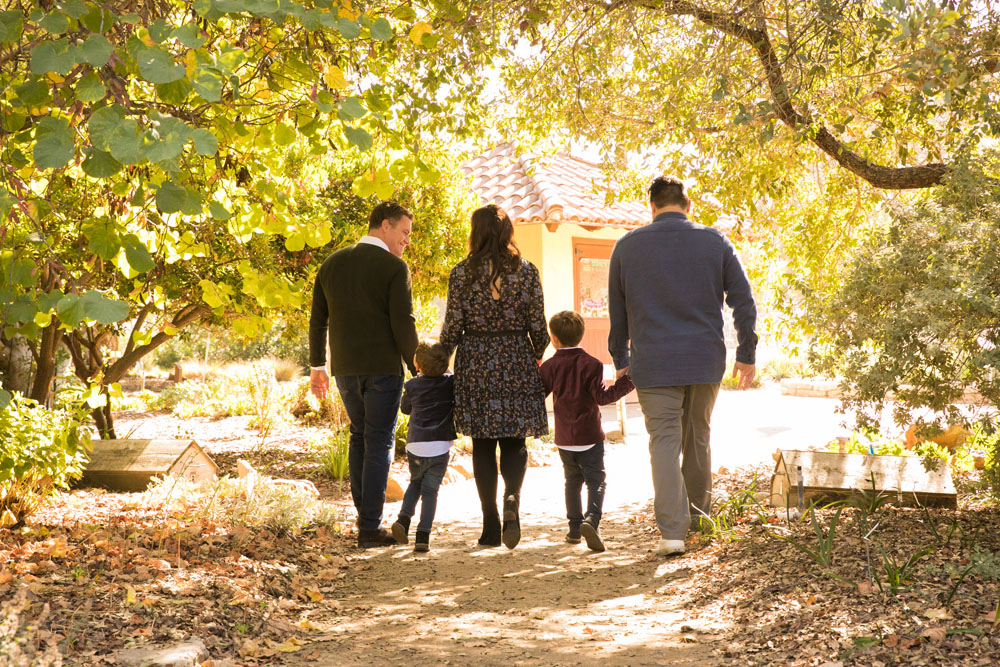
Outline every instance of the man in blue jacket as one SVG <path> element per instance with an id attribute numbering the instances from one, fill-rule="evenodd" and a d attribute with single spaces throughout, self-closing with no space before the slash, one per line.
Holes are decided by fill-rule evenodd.
<path id="1" fill-rule="evenodd" d="M 610 335 L 609 350 L 620 376 L 627 372 L 634 382 L 650 439 L 650 452 L 654 489 L 654 510 L 661 537 L 655 553 L 664 555 L 684 553 L 684 541 L 692 519 L 710 515 L 711 502 L 710 419 L 726 365 L 722 310 L 724 302 L 732 308 L 739 342 L 733 371 L 740 389 L 749 387 L 755 374 L 756 308 L 747 277 L 731 243 L 720 231 L 689 221 L 690 201 L 681 180 L 658 176 L 649 188 L 652 223 L 621 236 L 611 255 L 609 282 Z"/>

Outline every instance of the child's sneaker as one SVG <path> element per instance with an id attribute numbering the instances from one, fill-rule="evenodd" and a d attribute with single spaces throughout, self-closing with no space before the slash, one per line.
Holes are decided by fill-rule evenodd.
<path id="1" fill-rule="evenodd" d="M 400 516 L 392 525 L 391 528 L 392 535 L 398 544 L 408 544 L 408 532 L 410 521 L 409 517 Z"/>
<path id="2" fill-rule="evenodd" d="M 601 552 L 605 551 L 605 546 L 601 538 L 598 527 L 595 522 L 588 518 L 581 524 L 580 529 L 581 534 L 586 541 L 588 548 L 596 552 Z"/>
<path id="3" fill-rule="evenodd" d="M 578 544 L 582 541 L 582 537 L 579 526 L 575 526 L 571 525 L 568 532 L 565 537 L 565 542 L 571 544 Z"/>
<path id="4" fill-rule="evenodd" d="M 415 537 L 415 541 L 414 552 L 429 552 L 429 532 L 421 531 L 417 530 Z"/>

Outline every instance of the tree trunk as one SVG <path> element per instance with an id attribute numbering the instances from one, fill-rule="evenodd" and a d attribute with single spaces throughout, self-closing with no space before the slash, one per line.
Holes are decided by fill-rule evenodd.
<path id="1" fill-rule="evenodd" d="M 8 350 L 7 367 L 3 387 L 9 391 L 28 395 L 31 385 L 31 376 L 32 362 L 31 349 L 28 342 L 23 336 L 15 335 L 10 341 Z"/>
<path id="2" fill-rule="evenodd" d="M 93 410 L 91 414 L 94 420 L 101 438 L 104 439 L 116 439 L 113 422 L 113 415 L 111 407 L 111 398 L 107 394 L 106 387 L 101 387 L 107 399 L 107 403 L 103 406 Z"/>
<path id="3" fill-rule="evenodd" d="M 57 328 L 54 324 L 42 330 L 36 361 L 36 373 L 29 397 L 36 401 L 41 405 L 47 405 L 51 393 L 52 383 L 55 373 L 55 353 L 60 339 Z"/>

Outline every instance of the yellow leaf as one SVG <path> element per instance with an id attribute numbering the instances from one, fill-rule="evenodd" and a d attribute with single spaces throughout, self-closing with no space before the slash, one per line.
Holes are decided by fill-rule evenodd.
<path id="1" fill-rule="evenodd" d="M 269 642 L 271 648 L 280 652 L 294 652 L 300 650 L 303 644 L 294 636 L 285 642 L 278 644 L 280 643 Z"/>
<path id="2" fill-rule="evenodd" d="M 60 84 L 65 80 L 64 77 L 54 72 L 47 73 L 47 77 L 49 81 L 55 84 Z"/>
<path id="3" fill-rule="evenodd" d="M 337 66 L 333 64 L 327 71 L 324 76 L 325 81 L 328 87 L 332 89 L 342 89 L 347 88 L 348 84 L 341 69 Z"/>
<path id="4" fill-rule="evenodd" d="M 418 21 L 412 28 L 409 34 L 409 37 L 414 44 L 419 45 L 421 42 L 425 34 L 429 34 L 433 32 L 433 28 L 430 23 L 422 21 Z"/>
<path id="5" fill-rule="evenodd" d="M 42 328 L 48 327 L 51 323 L 52 316 L 50 312 L 37 312 L 34 317 L 34 323 L 38 326 Z"/>
<path id="6" fill-rule="evenodd" d="M 175 327 L 168 323 L 163 327 L 163 332 L 170 336 L 176 335 L 179 331 L 179 329 Z"/>
<path id="7" fill-rule="evenodd" d="M 126 590 L 126 604 L 130 605 L 135 604 L 137 601 L 135 589 L 131 586 L 128 586 Z"/>
<path id="8" fill-rule="evenodd" d="M 122 389 L 119 383 L 116 382 L 109 385 L 108 392 L 113 398 L 119 399 L 123 398 L 123 394 Z"/>
<path id="9" fill-rule="evenodd" d="M 318 591 L 310 590 L 307 589 L 306 592 L 307 595 L 312 602 L 319 602 L 323 600 L 323 594 Z"/>
<path id="10" fill-rule="evenodd" d="M 193 49 L 189 49 L 184 56 L 184 61 L 186 73 L 190 77 L 194 72 L 197 65 L 196 53 Z"/>

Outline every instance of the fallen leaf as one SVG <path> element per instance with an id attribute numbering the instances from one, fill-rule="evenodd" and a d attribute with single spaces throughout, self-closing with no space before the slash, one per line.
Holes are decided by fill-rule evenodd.
<path id="1" fill-rule="evenodd" d="M 943 641 L 946 636 L 946 629 L 942 628 L 927 628 L 921 633 L 921 637 L 927 638 L 929 641 L 934 642 Z"/>
<path id="2" fill-rule="evenodd" d="M 867 582 L 859 582 L 857 585 L 857 592 L 862 595 L 868 595 L 873 592 L 873 588 L 871 584 Z"/>
<path id="3" fill-rule="evenodd" d="M 931 619 L 948 620 L 954 618 L 946 608 L 936 608 L 927 610 L 923 613 L 926 617 Z"/>
<path id="4" fill-rule="evenodd" d="M 899 643 L 899 639 L 898 635 L 892 634 L 894 635 L 889 635 L 883 638 L 882 642 L 884 646 L 891 648 L 895 648 Z"/>
<path id="5" fill-rule="evenodd" d="M 317 591 L 309 589 L 306 589 L 305 593 L 312 602 L 318 602 L 322 601 L 324 597 L 323 594 Z"/>
<path id="6" fill-rule="evenodd" d="M 293 636 L 286 641 L 281 643 L 269 642 L 270 648 L 282 653 L 294 652 L 300 650 L 304 644 Z"/>
<path id="7" fill-rule="evenodd" d="M 128 586 L 126 590 L 126 604 L 131 605 L 137 603 L 136 592 L 132 586 Z"/>

